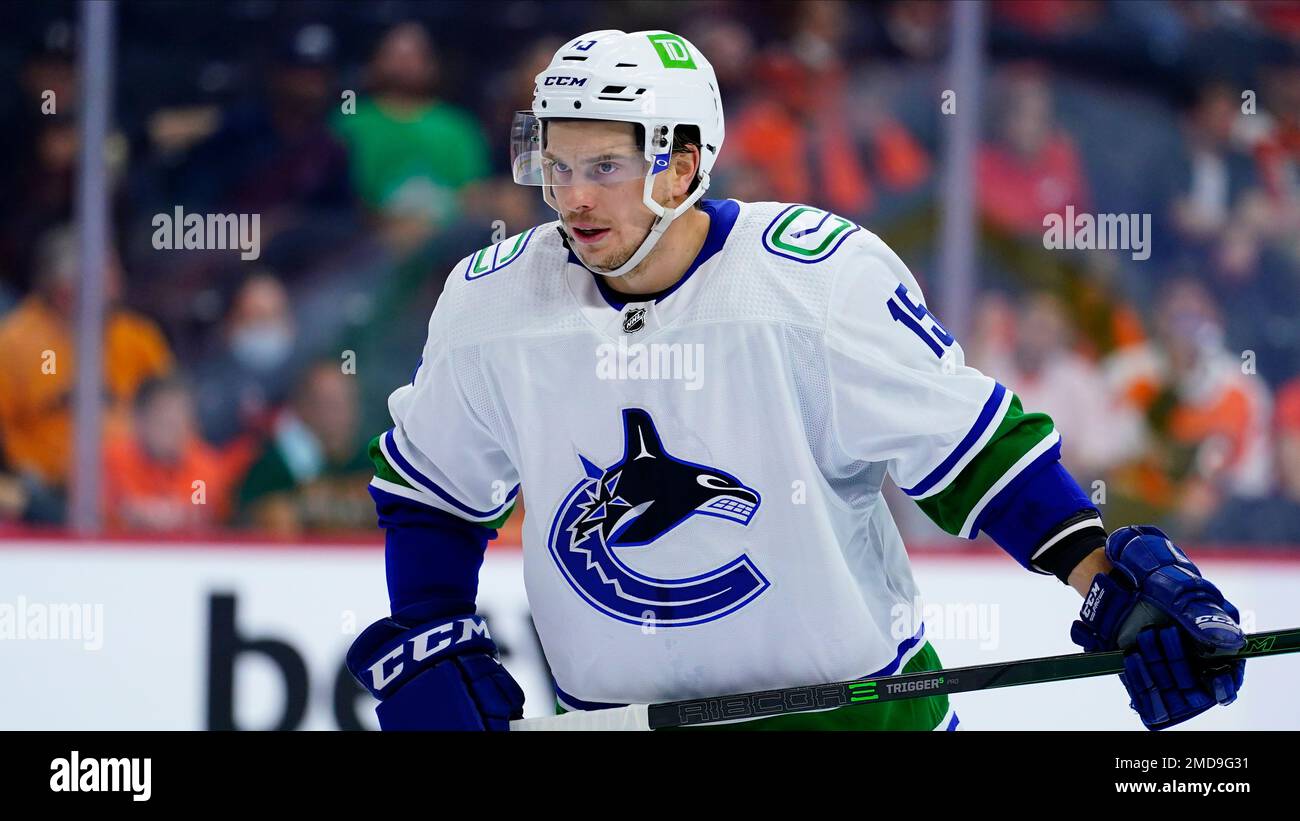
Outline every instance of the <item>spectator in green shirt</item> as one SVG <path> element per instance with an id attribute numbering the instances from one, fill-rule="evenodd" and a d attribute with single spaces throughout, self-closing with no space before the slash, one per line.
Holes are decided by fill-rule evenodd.
<path id="1" fill-rule="evenodd" d="M 369 93 L 356 101 L 354 114 L 341 111 L 334 117 L 333 128 L 349 149 L 354 184 L 366 205 L 380 216 L 391 239 L 400 245 L 417 244 L 439 227 L 452 223 L 461 212 L 460 189 L 489 174 L 486 139 L 472 114 L 435 97 L 439 68 L 430 37 L 421 24 L 410 22 L 396 26 L 384 35 L 369 65 L 367 83 Z"/>
<path id="2" fill-rule="evenodd" d="M 265 531 L 291 537 L 310 532 L 346 531 L 374 527 L 373 505 L 367 492 L 372 469 L 364 441 L 359 438 L 359 406 L 355 375 L 344 374 L 338 362 L 322 360 L 309 369 L 291 393 L 291 404 L 279 416 L 264 450 L 246 474 L 238 493 L 239 517 L 243 524 Z"/>

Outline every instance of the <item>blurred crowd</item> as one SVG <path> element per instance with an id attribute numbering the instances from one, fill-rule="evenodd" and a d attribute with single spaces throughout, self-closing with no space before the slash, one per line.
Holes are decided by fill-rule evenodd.
<path id="1" fill-rule="evenodd" d="M 981 142 L 976 155 L 979 299 L 969 307 L 941 305 L 935 236 L 942 213 L 944 119 L 967 111 L 943 108 L 951 6 L 926 0 L 900 2 L 492 3 L 170 3 L 147 0 L 119 7 L 113 125 L 107 147 L 113 244 L 104 266 L 110 307 L 104 319 L 104 522 L 112 531 L 189 532 L 235 527 L 292 536 L 372 529 L 367 442 L 389 425 L 385 398 L 416 366 L 427 320 L 451 265 L 478 247 L 553 217 L 536 193 L 509 181 L 508 144 L 511 113 L 531 106 L 532 79 L 564 41 L 585 30 L 668 28 L 691 38 L 717 69 L 728 131 L 709 197 L 806 202 L 837 211 L 882 236 L 910 264 L 939 315 L 967 315 L 966 357 L 1058 421 L 1066 463 L 1112 522 L 1160 522 L 1187 539 L 1300 544 L 1300 13 L 1292 3 L 1047 0 L 989 2 L 988 69 L 981 85 Z M 66 520 L 72 453 L 78 229 L 75 223 L 79 36 L 71 2 L 0 10 L 0 114 L 8 126 L 0 136 L 0 301 L 0 521 L 58 525 Z M 1044 216 L 1074 212 L 1150 215 L 1149 257 L 1122 250 L 1052 250 L 1044 247 Z M 260 214 L 261 244 L 256 260 L 228 250 L 158 250 L 155 215 Z M 924 542 L 939 532 L 904 512 L 906 535 Z"/>

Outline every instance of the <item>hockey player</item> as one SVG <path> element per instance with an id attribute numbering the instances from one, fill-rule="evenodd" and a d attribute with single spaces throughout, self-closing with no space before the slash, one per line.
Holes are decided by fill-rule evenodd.
<path id="1" fill-rule="evenodd" d="M 843 217 L 809 205 L 703 199 L 724 140 L 723 109 L 713 69 L 691 43 L 670 32 L 604 30 L 565 43 L 536 81 L 534 107 L 514 121 L 512 163 L 515 181 L 537 187 L 559 218 L 472 253 L 454 268 L 428 325 L 427 344 L 411 381 L 388 398 L 394 425 L 370 444 L 376 474 L 370 488 L 385 530 L 391 616 L 366 628 L 349 650 L 348 668 L 376 696 L 383 729 L 504 729 L 522 715 L 523 693 L 504 668 L 475 602 L 483 551 L 525 487 L 524 572 L 529 603 L 563 710 L 590 710 L 941 668 L 924 628 L 899 634 L 899 623 L 915 624 L 916 589 L 902 541 L 880 492 L 887 473 L 942 529 L 968 538 L 984 531 L 1029 572 L 1056 576 L 1086 598 L 1070 637 L 1087 650 L 1129 649 L 1122 681 L 1147 728 L 1168 727 L 1235 698 L 1245 672 L 1238 612 L 1165 535 L 1153 527 L 1124 527 L 1107 536 L 1098 511 L 1059 462 L 1060 438 L 1047 415 L 1026 412 L 1011 390 L 964 364 L 961 347 L 933 315 L 908 267 L 877 237 Z M 944 695 L 728 724 L 748 728 L 953 729 L 959 722 Z"/>

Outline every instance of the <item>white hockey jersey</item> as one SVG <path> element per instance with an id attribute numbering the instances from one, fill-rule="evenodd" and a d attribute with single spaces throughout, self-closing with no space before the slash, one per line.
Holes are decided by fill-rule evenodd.
<path id="1" fill-rule="evenodd" d="M 427 345 L 413 380 L 388 399 L 394 426 L 380 441 L 392 473 L 375 486 L 477 522 L 500 520 L 521 488 L 527 500 L 523 550 L 529 605 L 563 705 L 570 708 L 664 701 L 897 673 L 924 645 L 907 553 L 880 493 L 886 472 L 947 531 L 972 536 L 980 512 L 1000 487 L 1057 443 L 1049 419 L 1022 414 L 1012 392 L 964 363 L 960 347 L 926 309 L 921 289 L 904 264 L 879 238 L 843 217 L 804 205 L 708 200 L 711 228 L 697 260 L 675 289 L 651 303 L 620 296 L 575 260 L 552 221 L 464 258 L 451 275 L 430 321 Z"/>

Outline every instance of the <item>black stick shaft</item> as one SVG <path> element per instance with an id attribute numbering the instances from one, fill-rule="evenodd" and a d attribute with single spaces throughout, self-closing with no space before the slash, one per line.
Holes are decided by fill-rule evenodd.
<path id="1" fill-rule="evenodd" d="M 1123 651 L 1069 654 L 942 670 L 689 700 L 649 705 L 649 729 L 695 725 L 773 716 L 879 702 L 1115 674 L 1123 671 Z M 1300 627 L 1250 634 L 1243 652 L 1223 659 L 1248 658 L 1300 651 Z"/>

